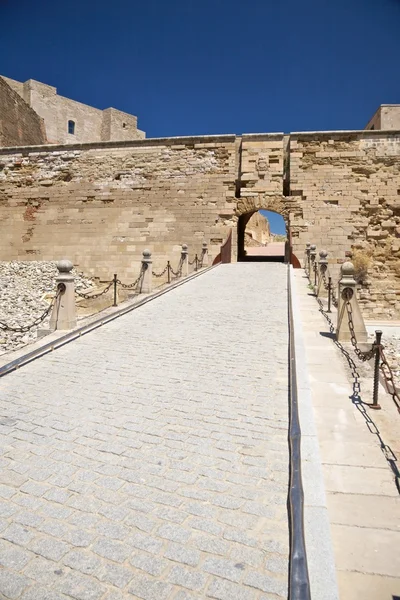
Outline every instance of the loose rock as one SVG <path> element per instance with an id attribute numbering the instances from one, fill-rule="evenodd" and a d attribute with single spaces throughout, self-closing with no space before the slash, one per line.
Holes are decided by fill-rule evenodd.
<path id="1" fill-rule="evenodd" d="M 7 330 L 2 324 L 12 327 L 26 326 L 34 322 L 45 311 L 55 294 L 56 286 L 55 280 L 58 274 L 56 262 L 32 261 L 13 261 L 11 262 L 0 262 L 0 354 L 11 350 L 15 350 L 37 339 L 37 328 L 46 328 L 50 319 L 50 313 L 43 322 L 26 332 L 15 332 Z M 84 290 L 93 287 L 93 281 L 74 270 L 72 272 L 75 277 L 76 290 Z"/>

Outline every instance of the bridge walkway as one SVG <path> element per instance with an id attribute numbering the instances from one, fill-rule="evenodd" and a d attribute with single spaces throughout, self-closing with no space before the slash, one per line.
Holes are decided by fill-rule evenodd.
<path id="1" fill-rule="evenodd" d="M 207 598 L 226 600 L 267 600 L 287 597 L 289 539 L 286 507 L 288 484 L 288 420 L 287 337 L 286 268 L 284 264 L 241 263 L 215 268 L 132 312 L 1 379 L 0 400 L 1 481 L 0 490 L 0 597 L 38 600 L 119 600 L 127 597 L 148 600 Z"/>

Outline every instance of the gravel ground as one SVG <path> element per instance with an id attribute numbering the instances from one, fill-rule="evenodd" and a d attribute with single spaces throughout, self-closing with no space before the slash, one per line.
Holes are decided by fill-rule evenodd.
<path id="1" fill-rule="evenodd" d="M 397 386 L 400 387 L 400 335 L 399 334 L 391 336 L 386 336 L 384 340 L 384 350 L 387 360 L 395 374 Z"/>
<path id="2" fill-rule="evenodd" d="M 38 328 L 46 328 L 50 319 L 50 313 L 40 325 L 34 327 L 25 333 L 10 331 L 3 327 L 3 323 L 11 327 L 17 327 L 29 325 L 45 311 L 54 296 L 56 286 L 55 279 L 58 274 L 55 262 L 23 261 L 14 261 L 10 262 L 0 262 L 0 354 L 8 351 L 17 349 L 36 340 Z M 94 282 L 73 270 L 72 272 L 75 276 L 76 288 L 81 290 L 93 288 Z"/>

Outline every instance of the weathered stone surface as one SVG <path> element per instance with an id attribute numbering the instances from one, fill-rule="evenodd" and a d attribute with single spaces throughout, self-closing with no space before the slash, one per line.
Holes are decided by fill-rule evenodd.
<path id="1" fill-rule="evenodd" d="M 394 132 L 364 131 L 360 132 L 321 132 L 284 135 L 272 134 L 142 140 L 118 144 L 102 143 L 89 147 L 83 146 L 24 149 L 24 153 L 2 151 L 0 173 L 0 213 L 4 234 L 0 241 L 0 257 L 6 260 L 31 258 L 53 260 L 67 256 L 85 273 L 108 281 L 116 271 L 125 282 L 136 279 L 143 249 L 148 248 L 152 253 L 154 271 L 163 270 L 166 259 L 178 264 L 182 242 L 190 243 L 189 253 L 192 260 L 204 240 L 208 243 L 211 261 L 219 254 L 221 245 L 233 228 L 233 259 L 237 253 L 237 218 L 264 209 L 281 213 L 290 227 L 294 255 L 302 262 L 306 243 L 311 242 L 328 251 L 329 268 L 335 281 L 338 277 L 338 265 L 347 253 L 359 248 L 369 259 L 367 278 L 362 282 L 361 303 L 365 317 L 400 317 L 400 250 L 392 249 L 400 230 L 399 193 L 400 136 Z M 386 296 L 388 286 L 393 292 Z"/>

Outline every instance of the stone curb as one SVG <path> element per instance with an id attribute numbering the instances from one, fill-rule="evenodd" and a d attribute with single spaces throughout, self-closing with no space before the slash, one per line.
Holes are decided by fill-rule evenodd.
<path id="1" fill-rule="evenodd" d="M 297 284 L 294 278 L 292 265 L 290 273 L 292 296 L 292 306 L 295 346 L 299 415 L 301 431 L 301 447 L 302 457 L 301 462 L 304 497 L 304 520 L 305 538 L 310 584 L 311 600 L 339 600 L 335 564 L 321 463 L 319 452 L 319 445 L 312 406 L 311 387 L 307 367 L 302 323 L 297 292 Z"/>

